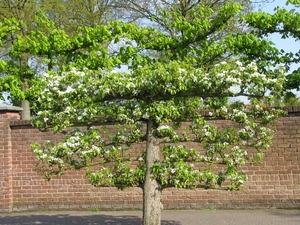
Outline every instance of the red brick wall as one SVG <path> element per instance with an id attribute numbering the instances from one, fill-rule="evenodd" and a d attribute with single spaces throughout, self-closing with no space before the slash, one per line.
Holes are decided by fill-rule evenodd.
<path id="1" fill-rule="evenodd" d="M 12 114 L 0 114 L 0 126 L 4 128 L 0 132 L 0 182 L 1 186 L 0 193 L 0 212 L 12 211 L 67 209 L 77 210 L 84 209 L 91 210 L 95 209 L 104 210 L 142 209 L 142 191 L 138 188 L 133 188 L 122 191 L 111 188 L 96 188 L 90 185 L 81 172 L 68 172 L 64 176 L 47 181 L 33 170 L 33 156 L 30 150 L 30 144 L 35 141 L 42 142 L 46 140 L 58 140 L 60 136 L 41 132 L 31 126 L 25 121 L 19 121 L 17 117 L 12 116 Z M 163 201 L 165 209 L 239 208 L 300 208 L 300 108 L 290 108 L 289 116 L 280 119 L 277 123 L 277 129 L 276 136 L 270 149 L 265 155 L 263 163 L 258 165 L 250 165 L 243 167 L 249 178 L 242 191 L 225 191 L 196 189 L 190 190 L 170 188 L 163 191 Z M 2 147 L 1 142 L 6 143 L 6 147 Z"/>

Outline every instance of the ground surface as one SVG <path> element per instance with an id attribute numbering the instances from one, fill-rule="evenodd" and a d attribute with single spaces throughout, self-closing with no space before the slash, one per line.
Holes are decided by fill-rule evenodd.
<path id="1" fill-rule="evenodd" d="M 162 219 L 162 225 L 278 225 L 300 225 L 300 210 L 200 210 L 172 211 L 168 210 L 163 212 Z M 0 225 L 29 225 L 33 224 L 54 225 L 140 225 L 142 220 L 142 213 L 137 211 L 126 211 L 104 212 L 79 212 L 70 211 L 66 212 L 48 212 L 22 213 L 0 214 Z"/>

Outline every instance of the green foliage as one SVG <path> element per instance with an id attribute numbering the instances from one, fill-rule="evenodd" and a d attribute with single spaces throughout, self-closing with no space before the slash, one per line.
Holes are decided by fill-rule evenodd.
<path id="1" fill-rule="evenodd" d="M 290 0 L 286 2 L 286 5 L 292 4 L 295 6 L 294 8 L 290 10 L 283 8 L 276 7 L 273 14 L 268 13 L 264 12 L 256 12 L 250 13 L 244 17 L 244 21 L 249 25 L 254 28 L 253 32 L 257 35 L 261 37 L 269 37 L 269 35 L 276 33 L 280 35 L 282 39 L 292 38 L 296 41 L 299 40 L 300 18 L 300 14 L 295 8 L 297 6 L 299 5 L 299 1 L 294 1 Z M 272 60 L 274 65 L 281 63 L 289 70 L 293 64 L 300 62 L 300 56 L 299 52 L 294 53 L 281 49 L 277 56 L 272 55 L 271 54 L 269 58 L 271 62 Z M 298 68 L 287 75 L 287 81 L 285 85 L 286 90 L 292 90 L 294 89 L 299 90 L 299 85 L 300 76 L 299 78 Z"/>
<path id="2" fill-rule="evenodd" d="M 0 93 L 3 92 L 9 92 L 13 101 L 16 100 L 25 98 L 24 91 L 23 93 L 20 89 L 21 84 L 22 86 L 22 81 L 16 77 L 14 76 L 8 76 L 4 77 L 0 77 Z"/>
<path id="3" fill-rule="evenodd" d="M 1 20 L 0 27 L 0 43 L 2 46 L 3 42 L 3 38 L 4 40 L 7 36 L 8 35 L 12 33 L 10 32 L 14 32 L 19 30 L 19 22 L 17 20 L 12 18 L 13 19 L 6 19 L 2 21 Z"/>
<path id="4" fill-rule="evenodd" d="M 9 92 L 13 94 L 16 98 L 24 98 L 24 94 L 20 91 L 19 87 L 20 83 L 21 83 L 19 79 L 11 76 L 5 77 L 0 76 L 0 93 L 5 92 Z M 13 19 L 5 19 L 4 21 L 0 23 L 0 45 L 4 44 L 3 43 L 3 39 L 4 41 L 10 34 L 19 30 L 19 26 L 18 28 L 19 23 L 17 20 Z M 6 61 L 4 60 L 0 60 L 0 72 L 6 71 L 7 66 L 8 68 L 10 64 Z"/>
<path id="5" fill-rule="evenodd" d="M 199 5 L 191 10 L 188 18 L 181 15 L 179 10 L 175 6 L 173 10 L 161 12 L 164 23 L 171 35 L 165 32 L 154 29 L 143 29 L 139 32 L 134 33 L 133 39 L 143 48 L 161 53 L 161 60 L 182 60 L 193 66 L 200 67 L 209 68 L 213 65 L 220 62 L 230 55 L 244 55 L 243 60 L 250 62 L 255 60 L 265 66 L 267 65 L 267 61 L 271 56 L 275 57 L 278 52 L 271 44 L 265 40 L 258 39 L 254 34 L 247 32 L 241 32 L 237 34 L 223 34 L 221 39 L 210 38 L 214 35 L 217 35 L 230 25 L 230 20 L 238 16 L 242 8 L 238 3 L 226 3 L 223 7 L 216 11 L 203 5 Z"/>
<path id="6" fill-rule="evenodd" d="M 6 64 L 1 61 L 0 68 L 1 76 L 15 76 L 22 81 L 23 87 L 19 86 L 19 92 L 23 92 L 27 91 L 26 85 L 28 81 L 34 83 L 35 78 L 47 70 L 60 69 L 65 63 L 66 54 L 61 55 L 62 51 L 66 52 L 66 36 L 77 33 L 78 28 L 86 26 L 93 27 L 101 24 L 105 24 L 113 19 L 113 12 L 112 14 L 114 0 L 106 1 L 101 1 L 93 0 L 87 1 L 83 0 L 61 1 L 56 0 L 50 1 L 39 0 L 35 1 L 10 0 L 0 2 L 0 44 L 5 44 L 1 50 L 1 60 L 5 60 Z M 20 95 L 13 92 L 8 95 L 18 103 L 25 98 L 19 99 Z M 81 46 L 81 53 L 84 48 L 90 46 Z M 27 93 L 22 94 L 27 100 Z M 71 52 L 77 49 L 69 49 Z M 30 101 L 35 101 L 31 97 Z M 98 44 L 95 40 L 94 44 Z M 14 89 L 14 86 L 9 89 Z"/>

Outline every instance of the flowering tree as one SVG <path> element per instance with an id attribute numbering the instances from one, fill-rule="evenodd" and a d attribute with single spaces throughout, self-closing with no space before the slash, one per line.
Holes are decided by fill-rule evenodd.
<path id="1" fill-rule="evenodd" d="M 201 25 L 199 21 L 191 27 L 177 21 L 173 29 L 184 29 L 186 35 L 170 37 L 152 28 L 139 28 L 133 25 L 114 27 L 114 31 L 106 29 L 106 33 L 121 30 L 125 31 L 122 38 L 118 32 L 115 40 L 126 40 L 126 45 L 120 48 L 117 59 L 128 63 L 129 69 L 125 72 L 117 72 L 112 67 L 92 68 L 85 68 L 75 62 L 73 68 L 60 72 L 50 72 L 44 75 L 40 84 L 41 92 L 36 105 L 36 116 L 32 118 L 32 124 L 41 129 L 51 128 L 56 132 L 64 132 L 65 138 L 59 143 L 32 144 L 32 149 L 41 163 L 38 168 L 49 180 L 52 174 L 58 175 L 69 169 L 86 169 L 86 175 L 93 186 L 115 186 L 121 189 L 134 186 L 143 188 L 143 224 L 160 224 L 162 207 L 161 198 L 162 189 L 170 187 L 187 188 L 203 188 L 238 189 L 248 177 L 240 168 L 244 163 L 262 160 L 262 151 L 269 148 L 274 133 L 269 124 L 281 114 L 275 109 L 261 107 L 258 103 L 263 98 L 266 103 L 281 93 L 285 79 L 284 70 L 280 68 L 261 73 L 255 62 L 241 62 L 228 57 L 229 50 L 233 54 L 244 44 L 245 48 L 238 52 L 245 54 L 249 45 L 247 41 L 252 40 L 252 47 L 262 47 L 258 50 L 269 48 L 266 43 L 246 34 L 233 38 L 230 34 L 224 42 L 213 42 L 210 37 L 211 32 L 207 31 L 207 39 L 202 38 L 203 29 L 222 29 L 216 21 L 207 19 L 200 33 L 194 28 Z M 220 103 L 224 97 L 237 97 L 246 96 L 251 100 L 252 108 L 246 108 L 243 103 L 234 104 L 230 107 Z M 214 124 L 213 119 L 221 119 L 232 121 L 230 127 L 221 127 Z M 229 4 L 220 12 L 226 15 L 234 9 L 239 8 L 233 4 Z M 105 125 L 109 122 L 115 124 L 115 130 L 110 133 Z M 211 59 L 216 64 L 203 67 L 204 62 Z M 181 130 L 181 124 L 189 122 L 188 128 Z M 143 147 L 137 152 L 135 146 L 137 142 Z M 79 124 L 81 128 L 66 129 Z M 194 148 L 187 147 L 192 141 Z M 220 60 L 223 56 L 227 61 Z M 203 116 L 206 111 L 209 116 Z"/>

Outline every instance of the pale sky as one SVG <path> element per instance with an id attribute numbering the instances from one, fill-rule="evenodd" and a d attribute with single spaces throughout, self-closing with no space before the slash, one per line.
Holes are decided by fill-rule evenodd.
<path id="1" fill-rule="evenodd" d="M 276 47 L 280 49 L 283 49 L 288 52 L 295 52 L 299 51 L 300 43 L 299 41 L 295 41 L 295 40 L 291 38 L 285 39 L 281 39 L 281 36 L 276 34 L 275 34 L 271 36 L 270 35 L 270 40 L 275 43 Z M 294 8 L 297 10 L 296 11 L 300 12 L 300 8 L 296 8 L 290 5 L 287 6 L 285 5 L 286 1 L 284 0 L 274 0 L 274 2 L 272 3 L 268 3 L 262 6 L 262 11 L 269 12 L 267 13 L 273 14 L 274 12 L 274 8 L 277 6 L 283 7 L 289 9 L 289 10 Z M 299 66 L 296 65 L 292 66 L 292 69 L 294 69 L 298 67 Z"/>

